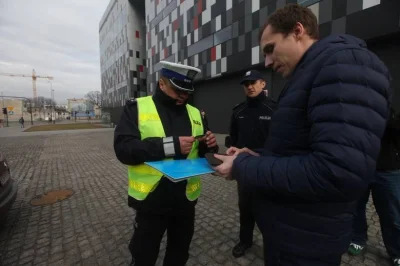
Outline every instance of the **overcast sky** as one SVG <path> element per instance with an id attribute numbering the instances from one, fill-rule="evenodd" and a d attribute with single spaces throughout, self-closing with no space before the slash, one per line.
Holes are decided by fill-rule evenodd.
<path id="1" fill-rule="evenodd" d="M 66 1 L 60 0 L 0 0 L 0 73 L 8 73 L 31 74 L 34 68 L 37 75 L 48 76 L 54 76 L 52 83 L 57 103 L 67 103 L 66 98 L 81 98 L 90 90 L 101 90 L 99 54 L 99 22 L 110 0 L 70 0 Z M 32 97 L 32 80 L 28 78 L 6 77 L 0 75 L 0 91 L 7 95 Z M 50 85 L 46 79 L 37 79 L 37 92 L 38 96 L 50 97 Z"/>

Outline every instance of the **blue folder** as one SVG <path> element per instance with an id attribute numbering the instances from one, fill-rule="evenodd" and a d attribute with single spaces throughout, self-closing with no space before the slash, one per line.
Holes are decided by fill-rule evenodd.
<path id="1" fill-rule="evenodd" d="M 191 177 L 201 175 L 213 173 L 214 171 L 209 164 L 205 158 L 196 158 L 198 159 L 174 160 L 169 160 L 149 162 L 144 163 L 148 165 L 163 173 L 164 175 L 172 181 L 175 182 L 181 181 Z"/>

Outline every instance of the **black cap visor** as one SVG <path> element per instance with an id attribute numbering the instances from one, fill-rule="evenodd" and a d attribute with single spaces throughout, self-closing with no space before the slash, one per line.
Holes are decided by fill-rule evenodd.
<path id="1" fill-rule="evenodd" d="M 194 92 L 193 82 L 187 82 L 179 80 L 175 78 L 173 78 L 169 79 L 169 80 L 174 88 L 178 90 L 184 91 L 189 93 Z"/>
<path id="2" fill-rule="evenodd" d="M 249 81 L 254 82 L 258 80 L 260 80 L 260 78 L 254 77 L 249 77 L 247 78 L 242 80 L 240 83 L 242 85 L 247 82 Z"/>

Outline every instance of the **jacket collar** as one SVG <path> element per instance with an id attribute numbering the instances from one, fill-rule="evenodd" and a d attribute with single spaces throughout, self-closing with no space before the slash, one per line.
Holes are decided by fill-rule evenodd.
<path id="1" fill-rule="evenodd" d="M 246 97 L 246 101 L 249 106 L 257 106 L 264 101 L 266 97 L 264 93 L 264 91 L 262 91 L 255 97 Z"/>
<path id="2" fill-rule="evenodd" d="M 153 96 L 153 100 L 169 108 L 179 110 L 183 108 L 185 108 L 186 104 L 178 105 L 176 105 L 176 100 L 172 98 L 169 96 L 157 86 L 155 93 Z"/>

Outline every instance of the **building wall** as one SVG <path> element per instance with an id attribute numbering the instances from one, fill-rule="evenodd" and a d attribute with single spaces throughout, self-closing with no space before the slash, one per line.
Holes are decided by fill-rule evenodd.
<path id="1" fill-rule="evenodd" d="M 69 112 L 76 111 L 80 112 L 84 112 L 87 110 L 91 110 L 93 109 L 89 107 L 88 104 L 87 100 L 83 98 L 79 99 L 75 99 L 75 98 L 73 99 L 68 99 L 67 107 L 67 111 Z"/>
<path id="2" fill-rule="evenodd" d="M 182 63 L 201 68 L 202 74 L 197 78 L 206 79 L 248 68 L 261 63 L 262 59 L 260 53 L 258 41 L 259 29 L 271 13 L 288 3 L 298 2 L 310 7 L 319 20 L 321 35 L 325 36 L 331 33 L 349 33 L 367 39 L 397 31 L 399 27 L 399 1 L 385 0 L 325 0 L 321 1 L 315 0 L 214 0 L 146 0 L 147 43 L 148 91 L 152 92 L 158 78 L 159 60 L 165 60 Z M 371 23 L 370 17 L 385 17 L 384 21 Z"/>
<path id="3" fill-rule="evenodd" d="M 291 0 L 146 0 L 147 49 L 148 85 L 148 94 L 153 93 L 158 79 L 159 61 L 165 60 L 187 64 L 200 68 L 203 74 L 197 76 L 198 82 L 194 96 L 194 103 L 207 111 L 211 126 L 215 125 L 219 133 L 226 133 L 228 129 L 226 124 L 230 117 L 227 112 L 219 110 L 231 110 L 235 104 L 243 100 L 243 94 L 237 93 L 241 91 L 238 81 L 245 71 L 249 69 L 262 67 L 263 59 L 260 54 L 258 39 L 259 29 L 265 22 L 268 16 L 278 8 L 282 7 L 286 4 L 297 2 L 310 8 L 319 20 L 321 38 L 331 34 L 348 33 L 369 40 L 399 32 L 400 10 L 400 1 L 394 0 Z M 286 82 L 277 75 L 266 71 L 267 84 L 275 99 Z M 387 62 L 393 76 L 400 76 L 399 67 L 389 62 L 395 62 L 385 51 L 386 47 L 376 47 L 377 54 L 382 55 Z M 396 88 L 395 101 L 400 107 L 398 87 Z M 208 108 L 216 103 L 220 108 Z M 372 21 L 371 18 L 386 18 Z"/>
<path id="4" fill-rule="evenodd" d="M 392 83 L 391 83 L 393 91 L 392 107 L 398 112 L 400 112 L 400 63 L 400 33 L 386 38 L 381 38 L 376 40 L 372 40 L 368 43 L 368 47 L 386 64 L 391 73 L 392 79 Z"/>
<path id="5" fill-rule="evenodd" d="M 124 105 L 126 100 L 131 97 L 137 97 L 146 95 L 146 73 L 145 62 L 146 58 L 145 51 L 145 34 L 144 11 L 138 10 L 127 0 L 111 0 L 99 24 L 100 47 L 101 83 L 105 109 Z"/>
<path id="6" fill-rule="evenodd" d="M 214 132 L 224 134 L 228 133 L 230 120 L 234 106 L 244 101 L 245 97 L 244 88 L 239 84 L 245 72 L 239 72 L 213 79 L 198 82 L 195 87 L 195 92 L 193 100 L 193 105 L 205 111 L 208 119 L 210 129 Z M 266 81 L 268 94 L 272 99 L 277 100 L 285 82 L 279 75 L 274 75 L 271 70 L 260 67 L 254 67 L 251 69 L 256 69 L 262 73 Z"/>
<path id="7" fill-rule="evenodd" d="M 24 106 L 23 100 L 19 99 L 4 99 L 0 98 L 0 119 L 6 119 L 6 117 L 2 112 L 2 108 L 7 108 L 9 121 L 17 121 L 24 115 L 24 111 L 26 111 L 26 107 L 25 109 Z M 23 119 L 26 119 L 25 115 Z"/>

